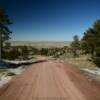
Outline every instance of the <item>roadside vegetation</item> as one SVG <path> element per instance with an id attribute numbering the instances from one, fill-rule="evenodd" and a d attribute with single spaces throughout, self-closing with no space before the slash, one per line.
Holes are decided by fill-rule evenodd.
<path id="1" fill-rule="evenodd" d="M 0 62 L 2 59 L 3 53 L 3 49 L 4 45 L 8 42 L 6 41 L 10 39 L 10 34 L 12 33 L 9 29 L 9 25 L 12 24 L 12 23 L 9 18 L 5 11 L 5 10 L 0 8 Z"/>
<path id="2" fill-rule="evenodd" d="M 71 42 L 70 47 L 67 48 L 70 49 L 69 52 L 68 52 L 64 55 L 62 56 L 66 58 L 67 58 L 73 62 L 75 63 L 75 60 L 77 64 L 78 62 L 80 67 L 81 66 L 83 62 L 84 67 L 86 67 L 86 64 L 87 64 L 87 66 L 89 65 L 89 67 L 94 67 L 92 66 L 96 67 L 96 66 L 100 68 L 100 20 L 98 20 L 91 26 L 93 27 L 88 28 L 84 33 L 83 37 L 82 37 L 80 40 L 76 34 L 73 38 L 72 44 Z M 87 63 L 90 63 L 88 64 Z"/>
<path id="3" fill-rule="evenodd" d="M 99 67 L 100 67 L 100 20 L 98 20 L 93 24 L 94 25 L 85 32 L 83 37 L 81 41 L 81 45 L 83 52 L 83 53 L 88 54 L 92 55 L 91 56 L 92 61 Z"/>

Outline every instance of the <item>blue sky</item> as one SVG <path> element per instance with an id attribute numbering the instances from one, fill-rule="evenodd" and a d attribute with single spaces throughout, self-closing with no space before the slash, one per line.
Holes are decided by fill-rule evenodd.
<path id="1" fill-rule="evenodd" d="M 0 0 L 0 6 L 5 8 L 7 13 L 12 21 L 13 23 L 10 27 L 13 33 L 12 36 L 12 40 L 34 41 L 68 41 L 72 40 L 72 37 L 77 34 L 81 38 L 83 34 L 88 28 L 92 26 L 95 20 L 100 19 L 100 0 Z"/>

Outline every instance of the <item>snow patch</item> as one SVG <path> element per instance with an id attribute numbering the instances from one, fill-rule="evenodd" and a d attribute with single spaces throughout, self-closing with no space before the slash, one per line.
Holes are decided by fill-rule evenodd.
<path id="1" fill-rule="evenodd" d="M 19 64 L 21 64 L 24 63 L 22 64 L 26 63 L 30 63 L 34 61 L 32 60 L 3 60 L 8 63 Z"/>
<path id="2" fill-rule="evenodd" d="M 8 71 L 13 73 L 17 75 L 18 74 L 19 74 L 26 69 L 23 68 L 23 66 L 19 67 L 14 69 L 15 68 L 9 68 Z"/>
<path id="3" fill-rule="evenodd" d="M 82 70 L 91 74 L 98 75 L 100 75 L 100 69 L 99 68 L 95 68 L 94 70 L 86 68 L 83 68 Z"/>
<path id="4" fill-rule="evenodd" d="M 0 79 L 0 88 L 5 84 L 9 82 L 12 78 L 11 76 L 1 76 Z"/>

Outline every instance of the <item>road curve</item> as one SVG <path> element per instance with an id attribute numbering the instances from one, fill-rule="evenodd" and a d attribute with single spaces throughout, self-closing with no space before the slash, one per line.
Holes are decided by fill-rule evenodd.
<path id="1" fill-rule="evenodd" d="M 73 67 L 69 64 L 66 64 L 60 61 L 51 60 L 47 60 L 49 61 L 46 61 L 38 63 L 32 65 L 19 75 L 14 78 L 13 78 L 11 82 L 0 89 L 0 100 L 100 100 L 100 86 L 94 82 L 89 81 L 85 76 L 81 74 L 81 72 L 77 69 Z"/>

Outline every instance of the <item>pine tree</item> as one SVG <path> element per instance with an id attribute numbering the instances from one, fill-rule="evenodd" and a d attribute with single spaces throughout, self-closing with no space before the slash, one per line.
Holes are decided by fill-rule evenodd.
<path id="1" fill-rule="evenodd" d="M 74 57 L 78 57 L 79 55 L 80 46 L 79 39 L 77 35 L 76 34 L 73 38 L 73 42 L 71 44 L 71 49 Z"/>
<path id="2" fill-rule="evenodd" d="M 92 60 L 99 66 L 100 66 L 100 20 L 97 20 L 92 27 L 87 30 L 84 34 L 83 38 L 82 39 L 82 46 L 83 44 L 85 48 L 84 49 L 85 51 L 89 51 L 88 52 L 91 56 Z"/>
<path id="3" fill-rule="evenodd" d="M 3 46 L 4 42 L 10 38 L 11 31 L 10 31 L 8 27 L 11 23 L 8 17 L 8 15 L 6 15 L 6 13 L 4 9 L 0 9 L 0 62 L 2 58 L 2 54 Z"/>

